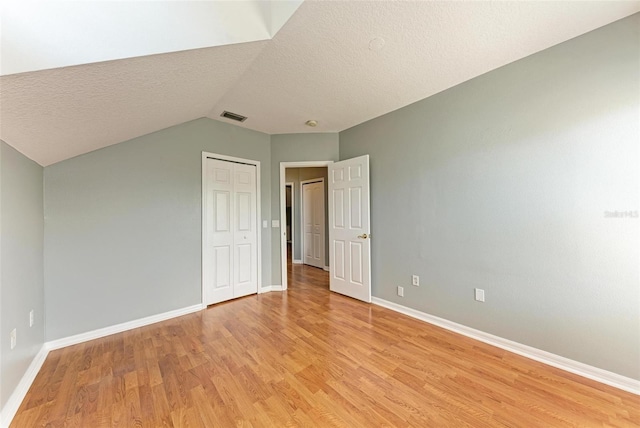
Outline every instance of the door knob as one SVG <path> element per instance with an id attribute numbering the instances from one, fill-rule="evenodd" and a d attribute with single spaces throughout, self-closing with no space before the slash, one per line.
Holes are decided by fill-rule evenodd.
<path id="1" fill-rule="evenodd" d="M 366 239 L 371 237 L 370 233 L 369 235 L 365 233 L 363 234 L 358 236 L 358 238 L 362 239 Z"/>

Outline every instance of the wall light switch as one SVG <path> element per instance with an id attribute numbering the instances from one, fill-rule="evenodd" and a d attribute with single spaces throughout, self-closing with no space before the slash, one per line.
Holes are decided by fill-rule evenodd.
<path id="1" fill-rule="evenodd" d="M 34 323 L 34 310 L 31 310 L 29 314 L 29 326 L 32 327 L 33 327 Z"/>
<path id="2" fill-rule="evenodd" d="M 263 220 L 263 228 L 268 228 L 268 220 Z"/>
<path id="3" fill-rule="evenodd" d="M 403 297 L 404 297 L 404 291 L 403 287 L 399 286 L 397 288 L 397 292 L 398 296 Z"/>
<path id="4" fill-rule="evenodd" d="M 17 331 L 15 328 L 11 331 L 10 336 L 10 348 L 12 351 L 15 347 L 17 343 Z"/>
<path id="5" fill-rule="evenodd" d="M 485 293 L 483 289 L 481 289 L 475 288 L 475 299 L 476 301 L 485 302 Z"/>
<path id="6" fill-rule="evenodd" d="M 272 228 L 279 228 L 280 226 L 280 224 L 279 220 L 272 220 Z"/>

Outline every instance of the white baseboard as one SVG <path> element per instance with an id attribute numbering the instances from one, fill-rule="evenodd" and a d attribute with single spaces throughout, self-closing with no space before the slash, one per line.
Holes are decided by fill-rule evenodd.
<path id="1" fill-rule="evenodd" d="M 324 266 L 323 270 L 328 272 L 330 271 L 330 267 L 328 266 Z"/>
<path id="2" fill-rule="evenodd" d="M 293 262 L 293 264 L 303 264 L 303 261 L 302 260 L 298 260 L 294 259 Z"/>
<path id="3" fill-rule="evenodd" d="M 118 333 L 152 324 L 195 312 L 203 309 L 203 304 L 197 304 L 191 306 L 166 312 L 135 320 L 103 328 L 52 341 L 45 343 L 47 349 L 52 350 L 61 348 L 73 345 Z"/>
<path id="4" fill-rule="evenodd" d="M 49 350 L 44 343 L 34 358 L 23 376 L 15 389 L 9 398 L 1 412 L 2 418 L 0 421 L 0 426 L 3 428 L 8 427 L 11 423 L 16 413 L 25 397 L 35 378 L 47 357 Z"/>
<path id="5" fill-rule="evenodd" d="M 401 305 L 372 296 L 372 303 L 460 334 L 537 361 L 598 382 L 635 394 L 640 395 L 640 381 L 554 354 L 526 345 L 522 344 L 487 333 Z"/>

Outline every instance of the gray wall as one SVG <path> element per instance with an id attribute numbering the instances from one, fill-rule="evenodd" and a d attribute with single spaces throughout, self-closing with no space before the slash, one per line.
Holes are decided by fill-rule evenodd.
<path id="1" fill-rule="evenodd" d="M 280 219 L 280 191 L 279 186 L 280 162 L 313 161 L 338 161 L 339 152 L 338 133 L 311 133 L 309 134 L 283 134 L 271 136 L 271 154 L 272 176 L 271 193 L 272 197 L 271 206 L 271 215 L 273 219 Z M 273 228 L 271 243 L 272 267 L 272 285 L 281 285 L 281 253 L 280 228 Z"/>
<path id="2" fill-rule="evenodd" d="M 55 164 L 45 168 L 45 277 L 47 317 L 46 340 L 52 340 L 201 303 L 201 152 L 206 151 L 261 161 L 261 216 L 267 220 L 271 211 L 270 139 L 268 135 L 208 119 L 199 119 Z M 271 285 L 270 231 L 262 228 L 263 285 Z"/>
<path id="3" fill-rule="evenodd" d="M 431 97 L 340 133 L 340 159 L 366 154 L 371 155 L 373 291 L 375 296 L 633 378 L 640 379 L 640 331 L 639 218 L 605 218 L 605 211 L 635 211 L 639 210 L 640 18 L 638 14 L 478 77 Z M 486 304 L 473 301 L 473 287 L 486 289 Z M 420 287 L 411 287 L 411 274 L 421 275 Z M 404 299 L 395 294 L 398 285 L 405 286 Z"/>
<path id="4" fill-rule="evenodd" d="M 292 219 L 294 223 L 293 248 L 294 252 L 293 256 L 294 260 L 302 261 L 302 225 L 301 221 L 302 211 L 302 206 L 301 181 L 324 177 L 325 220 L 328 220 L 328 167 L 311 167 L 309 168 L 286 168 L 286 181 L 294 183 L 294 207 L 292 214 Z M 325 266 L 329 266 L 329 247 L 328 228 L 325 223 Z"/>
<path id="5" fill-rule="evenodd" d="M 43 268 L 43 168 L 0 140 L 0 179 L 1 211 L 0 218 L 2 235 L 0 252 L 2 269 L 1 274 L 0 291 L 2 295 L 0 313 L 1 354 L 0 363 L 0 409 L 4 406 L 32 361 L 44 343 L 44 291 Z M 10 331 L 17 328 L 17 347 L 10 350 Z M 29 313 L 33 308 L 35 316 L 35 325 L 29 328 Z"/>

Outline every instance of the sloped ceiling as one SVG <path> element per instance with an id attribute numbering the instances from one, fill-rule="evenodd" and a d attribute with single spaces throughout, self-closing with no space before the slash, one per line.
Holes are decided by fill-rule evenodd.
<path id="1" fill-rule="evenodd" d="M 234 111 L 250 118 L 241 125 L 268 133 L 338 132 L 427 97 L 494 69 L 639 11 L 640 2 L 527 1 L 461 2 L 398 1 L 362 2 L 355 1 L 313 2 L 306 1 L 261 53 L 242 77 L 218 102 L 209 117 L 216 118 L 223 109 Z M 320 123 L 316 129 L 304 125 L 307 119 L 315 119 Z"/>
<path id="2" fill-rule="evenodd" d="M 249 43 L 135 58 L 0 77 L 0 138 L 30 158 L 44 166 L 168 127 L 206 116 L 218 99 L 237 83 L 239 77 L 263 49 L 266 42 Z"/>
<path id="3" fill-rule="evenodd" d="M 2 30 L 0 74 L 5 75 L 155 54 L 271 39 L 296 10 L 303 0 L 180 1 L 90 1 L 47 0 L 0 0 Z"/>
<path id="4" fill-rule="evenodd" d="M 306 0 L 272 39 L 9 75 L 0 78 L 0 138 L 40 164 L 47 165 L 103 147 L 190 120 L 206 116 L 219 120 L 222 110 L 229 110 L 249 117 L 241 126 L 268 133 L 337 132 L 434 94 L 471 78 L 639 11 L 640 2 L 592 1 L 543 2 L 537 1 L 485 2 L 418 2 L 314 1 Z M 319 126 L 311 129 L 303 124 L 308 119 L 318 120 Z"/>

